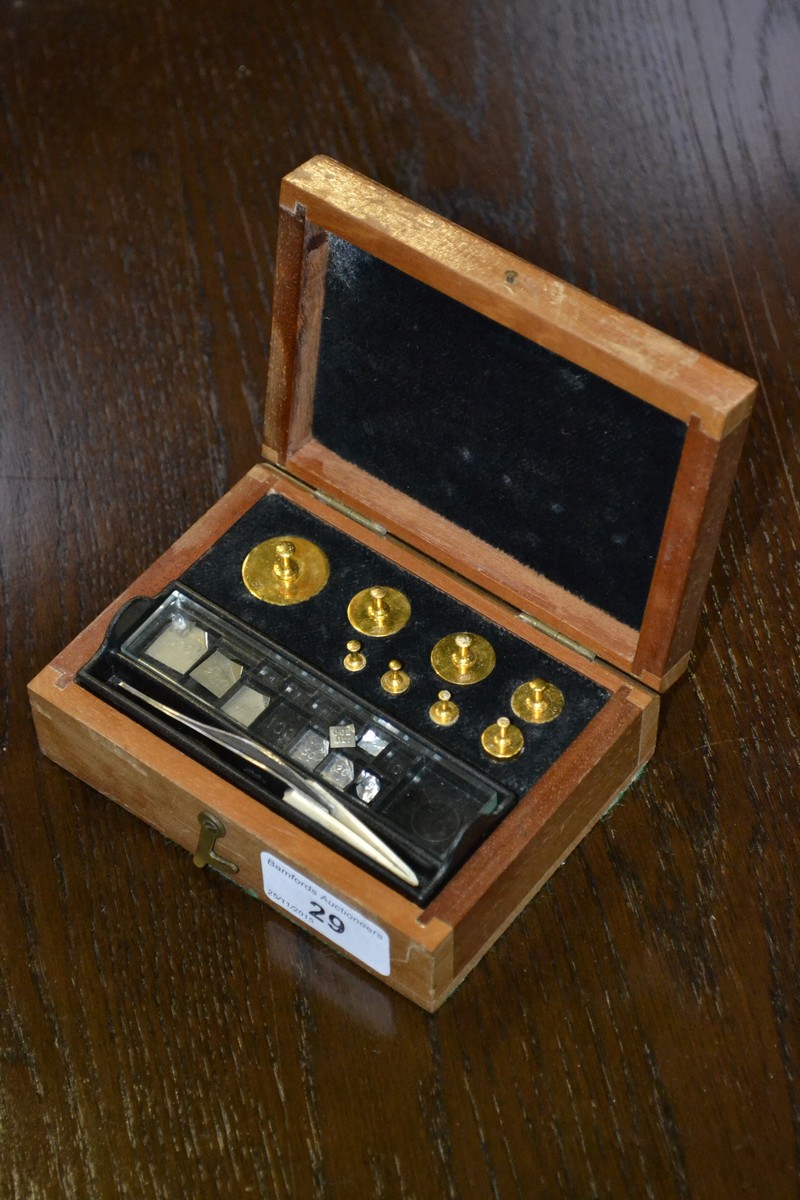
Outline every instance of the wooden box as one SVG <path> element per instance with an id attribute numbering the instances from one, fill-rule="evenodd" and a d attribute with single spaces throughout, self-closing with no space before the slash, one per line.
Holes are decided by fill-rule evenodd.
<path id="1" fill-rule="evenodd" d="M 283 180 L 263 463 L 259 464 L 31 682 L 30 693 L 40 744 L 47 755 L 182 846 L 247 888 L 430 1011 L 436 1009 L 642 768 L 654 750 L 659 696 L 685 669 L 754 394 L 754 383 L 327 158 L 306 163 Z M 506 648 L 505 690 L 455 689 L 465 715 L 458 735 L 465 758 L 501 774 L 504 764 L 487 763 L 476 732 L 507 709 L 510 689 L 531 657 L 565 682 L 566 694 L 602 696 L 578 726 L 530 726 L 519 763 L 530 773 L 513 807 L 430 900 L 416 901 L 84 687 L 75 677 L 101 646 L 113 617 L 132 596 L 153 596 L 182 576 L 251 612 L 218 547 L 237 547 L 234 531 L 272 505 L 330 531 L 346 583 L 335 586 L 321 631 L 341 653 L 324 650 L 330 673 L 377 707 L 393 708 L 377 683 L 391 652 L 370 641 L 367 670 L 349 680 L 339 670 L 349 631 L 344 615 L 349 552 L 382 561 L 425 598 L 403 644 L 415 664 L 402 718 L 439 737 L 426 715 L 438 682 L 427 661 L 438 604 L 459 606 Z M 305 643 L 310 658 L 319 652 L 313 637 Z"/>

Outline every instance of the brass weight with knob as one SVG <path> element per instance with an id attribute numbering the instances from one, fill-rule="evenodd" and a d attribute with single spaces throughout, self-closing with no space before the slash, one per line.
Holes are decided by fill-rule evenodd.
<path id="1" fill-rule="evenodd" d="M 388 669 L 381 677 L 381 685 L 384 691 L 391 695 L 401 694 L 408 690 L 411 682 L 410 677 L 404 669 L 401 660 L 394 659 L 390 661 Z"/>
<path id="2" fill-rule="evenodd" d="M 524 738 L 518 727 L 512 725 L 508 717 L 502 716 L 486 728 L 481 736 L 481 744 L 483 748 L 491 757 L 501 760 L 505 760 L 516 757 L 524 747 Z"/>
<path id="3" fill-rule="evenodd" d="M 330 568 L 327 556 L 316 544 L 304 538 L 284 535 L 260 543 L 252 548 L 242 563 L 242 576 L 244 584 L 253 596 L 267 603 L 279 606 L 293 605 L 308 600 L 320 592 L 328 581 Z"/>
<path id="4" fill-rule="evenodd" d="M 444 636 L 437 642 L 431 653 L 431 663 L 438 676 L 449 683 L 464 686 L 475 684 L 487 678 L 494 668 L 496 661 L 495 652 L 488 640 L 477 634 L 464 632 Z"/>
<path id="5" fill-rule="evenodd" d="M 459 718 L 459 707 L 451 700 L 451 693 L 445 689 L 438 693 L 438 700 L 429 708 L 429 715 L 432 721 L 438 725 L 445 727 L 454 724 Z"/>
<path id="6" fill-rule="evenodd" d="M 512 710 L 517 717 L 529 723 L 542 724 L 552 721 L 562 712 L 564 705 L 564 694 L 554 685 L 541 678 L 521 684 L 514 692 L 511 701 Z"/>
<path id="7" fill-rule="evenodd" d="M 353 597 L 348 606 L 347 614 L 350 624 L 360 633 L 369 637 L 386 637 L 398 632 L 407 624 L 411 613 L 411 607 L 406 595 L 393 587 L 373 586 L 362 590 Z"/>

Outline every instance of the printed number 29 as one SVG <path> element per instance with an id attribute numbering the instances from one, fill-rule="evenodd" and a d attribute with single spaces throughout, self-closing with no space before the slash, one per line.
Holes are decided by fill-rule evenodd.
<path id="1" fill-rule="evenodd" d="M 315 901 L 311 902 L 310 917 L 323 923 L 327 920 L 327 923 L 334 932 L 341 934 L 345 931 L 345 927 L 344 923 L 337 915 L 326 912 L 322 905 Z"/>

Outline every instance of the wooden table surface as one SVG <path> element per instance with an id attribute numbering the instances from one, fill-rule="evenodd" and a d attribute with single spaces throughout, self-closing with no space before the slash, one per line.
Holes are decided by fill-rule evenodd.
<path id="1" fill-rule="evenodd" d="M 565 0 L 404 4 L 133 0 L 5 4 L 0 35 L 0 585 L 3 988 L 0 1195 L 14 1197 L 452 1198 L 797 1196 L 800 1153 L 798 774 L 798 112 L 800 36 L 797 7 L 779 0 L 635 0 L 624 6 Z M 279 177 L 315 152 L 326 152 L 761 381 L 761 388 L 689 670 L 664 702 L 659 749 L 644 778 L 591 834 L 436 1017 L 426 1015 L 220 878 L 39 755 L 24 691 L 29 678 L 257 460 L 265 388 Z"/>

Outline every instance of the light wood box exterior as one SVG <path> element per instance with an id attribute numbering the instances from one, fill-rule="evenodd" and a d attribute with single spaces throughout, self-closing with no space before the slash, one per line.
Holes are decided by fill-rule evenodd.
<path id="1" fill-rule="evenodd" d="M 314 159 L 284 180 L 266 426 L 265 464 L 258 465 L 32 681 L 29 690 L 38 735 L 45 754 L 189 851 L 197 847 L 200 813 L 216 814 L 226 828 L 217 850 L 239 868 L 232 880 L 264 898 L 260 853 L 268 850 L 380 927 L 390 937 L 391 971 L 383 981 L 431 1012 L 441 1004 L 651 757 L 655 744 L 659 697 L 645 685 L 663 689 L 684 669 L 754 394 L 749 381 L 327 159 Z M 612 699 L 428 905 L 419 907 L 79 686 L 74 676 L 98 648 L 115 613 L 132 596 L 157 594 L 199 558 L 255 501 L 274 490 L 610 690 Z M 643 626 L 639 637 L 524 568 L 512 573 L 497 552 L 325 451 L 311 437 L 311 400 L 321 298 L 308 248 L 321 227 L 336 233 L 686 421 L 688 433 Z M 602 656 L 592 661 L 518 620 L 521 608 Z M 315 497 L 318 487 L 388 528 L 384 538 Z"/>

